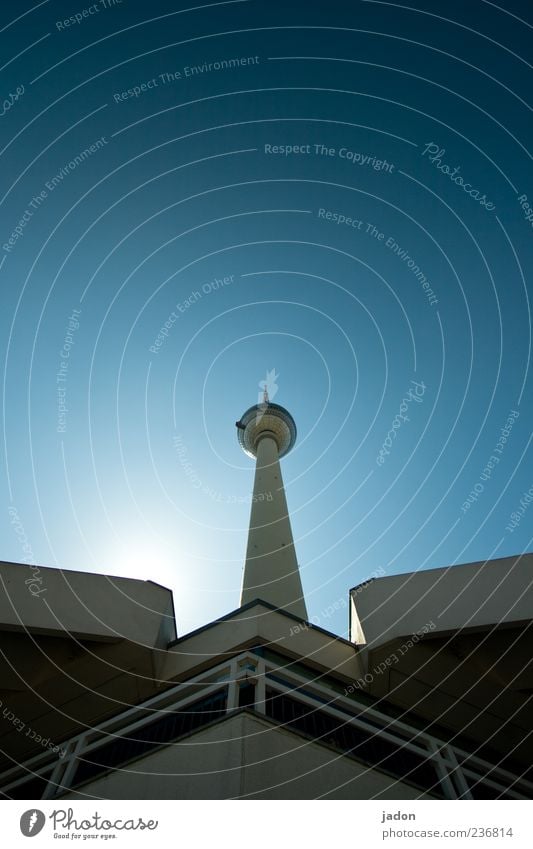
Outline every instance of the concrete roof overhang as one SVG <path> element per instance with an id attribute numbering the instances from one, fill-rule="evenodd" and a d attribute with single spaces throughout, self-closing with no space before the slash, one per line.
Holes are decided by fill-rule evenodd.
<path id="1" fill-rule="evenodd" d="M 495 628 L 525 626 L 533 619 L 533 553 L 494 560 L 381 577 L 361 584 L 350 591 L 350 636 L 354 643 L 368 650 L 377 648 L 400 637 L 414 635 L 429 626 L 431 636 L 444 636 L 460 629 L 464 633 Z"/>
<path id="2" fill-rule="evenodd" d="M 28 730 L 57 740 L 94 724 L 105 715 L 122 710 L 155 692 L 157 685 L 154 679 L 154 654 L 164 651 L 176 634 L 172 592 L 152 582 L 14 563 L 2 562 L 0 566 L 0 700 L 3 710 L 0 726 L 0 755 L 20 759 L 32 745 Z"/>
<path id="3" fill-rule="evenodd" d="M 181 681 L 226 657 L 230 657 L 246 648 L 262 645 L 296 660 L 304 661 L 311 667 L 351 682 L 361 673 L 357 648 L 350 642 L 278 608 L 263 600 L 257 599 L 233 611 L 225 616 L 182 637 L 170 644 L 166 655 L 159 655 L 156 661 L 158 677 L 163 680 Z"/>

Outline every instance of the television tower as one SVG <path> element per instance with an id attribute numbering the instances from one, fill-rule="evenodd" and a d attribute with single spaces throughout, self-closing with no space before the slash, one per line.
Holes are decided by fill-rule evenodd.
<path id="1" fill-rule="evenodd" d="M 246 454 L 256 459 L 256 466 L 247 549 L 241 596 L 241 606 L 255 599 L 262 599 L 307 621 L 307 613 L 295 550 L 279 460 L 290 451 L 296 441 L 296 425 L 290 413 L 283 407 L 270 401 L 265 387 L 262 403 L 250 407 L 236 424 L 239 443 Z"/>

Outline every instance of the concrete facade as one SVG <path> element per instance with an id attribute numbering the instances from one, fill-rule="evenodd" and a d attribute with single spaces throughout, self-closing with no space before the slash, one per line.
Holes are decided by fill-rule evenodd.
<path id="1" fill-rule="evenodd" d="M 376 698 L 417 713 L 425 728 L 466 740 L 468 748 L 493 761 L 504 764 L 533 780 L 533 712 L 530 707 L 533 690 L 533 554 L 391 576 L 373 580 L 351 591 L 351 631 L 364 672 L 358 683 L 361 689 Z"/>
<path id="2" fill-rule="evenodd" d="M 509 692 L 508 678 L 527 671 L 531 655 L 526 624 L 508 621 L 488 633 L 480 623 L 465 633 L 429 631 L 402 653 L 409 629 L 426 615 L 412 606 L 407 632 L 391 636 L 393 623 L 381 613 L 386 642 L 357 646 L 259 599 L 190 634 L 159 645 L 168 597 L 157 588 L 152 601 L 159 599 L 161 624 L 155 628 L 152 607 L 144 642 L 111 640 L 104 627 L 100 640 L 70 642 L 66 637 L 7 632 L 9 638 L 33 639 L 43 655 L 53 659 L 50 672 L 27 663 L 27 646 L 19 647 L 20 679 L 17 708 L 25 716 L 42 706 L 31 722 L 40 733 L 49 728 L 64 749 L 64 760 L 6 725 L 2 740 L 10 768 L 0 776 L 0 793 L 7 798 L 354 798 L 533 798 L 533 784 L 526 781 L 531 763 L 527 679 L 519 680 L 516 692 Z M 365 586 L 364 593 L 377 592 L 384 608 L 389 597 L 376 580 Z M 147 601 L 151 587 L 132 583 L 130 595 Z M 15 706 L 13 693 L 2 689 L 1 696 Z M 128 607 L 119 609 L 117 600 L 116 613 L 128 617 Z M 354 590 L 353 596 L 358 604 L 364 592 Z M 355 627 L 368 630 L 367 617 Z M 398 662 L 385 663 L 395 650 Z M 127 583 L 120 585 L 120 597 L 126 595 Z M 85 596 L 96 607 L 97 594 Z M 90 627 L 80 618 L 79 628 Z M 110 667 L 118 674 L 106 677 Z"/>
<path id="3" fill-rule="evenodd" d="M 158 680 L 175 682 L 184 680 L 213 665 L 213 658 L 230 657 L 245 648 L 256 645 L 269 645 L 279 647 L 291 660 L 305 658 L 307 664 L 319 674 L 331 672 L 344 683 L 348 684 L 359 677 L 363 671 L 357 648 L 350 643 L 269 604 L 262 600 L 257 599 L 240 609 L 171 643 L 165 653 L 157 654 L 155 660 Z"/>
<path id="4" fill-rule="evenodd" d="M 439 632 L 490 627 L 496 623 L 500 625 L 516 625 L 530 621 L 533 614 L 533 553 L 519 556 L 442 568 L 425 570 L 377 578 L 353 589 L 351 593 L 351 640 L 368 648 L 383 644 L 404 634 L 413 634 L 434 620 Z"/>
<path id="5" fill-rule="evenodd" d="M 115 577 L 4 562 L 0 565 L 0 771 L 42 749 L 40 740 L 50 740 L 53 745 L 76 733 L 88 723 L 94 723 L 151 695 L 158 687 L 154 673 L 158 652 L 166 653 L 168 643 L 176 637 L 172 592 L 154 583 Z M 29 589 L 33 584 L 42 591 L 37 594 Z"/>
<path id="6" fill-rule="evenodd" d="M 433 798 L 413 787 L 343 756 L 318 742 L 305 740 L 288 730 L 247 711 L 242 711 L 191 736 L 95 781 L 89 782 L 79 789 L 62 795 L 61 799 L 147 799 L 310 799 L 319 797 L 341 799 L 404 799 Z"/>

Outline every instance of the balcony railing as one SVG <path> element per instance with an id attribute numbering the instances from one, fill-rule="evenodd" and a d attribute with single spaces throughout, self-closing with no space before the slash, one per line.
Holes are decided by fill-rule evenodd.
<path id="1" fill-rule="evenodd" d="M 72 738 L 63 747 L 64 757 L 45 751 L 0 775 L 0 790 L 5 797 L 21 799 L 56 798 L 104 774 L 181 738 L 216 720 L 242 708 L 250 708 L 302 736 L 302 748 L 311 740 L 326 744 L 338 753 L 386 773 L 400 782 L 406 782 L 435 798 L 458 799 L 496 798 L 533 799 L 533 784 L 454 745 L 445 742 L 356 700 L 339 694 L 325 685 L 266 659 L 251 651 L 247 651 L 196 676 Z"/>

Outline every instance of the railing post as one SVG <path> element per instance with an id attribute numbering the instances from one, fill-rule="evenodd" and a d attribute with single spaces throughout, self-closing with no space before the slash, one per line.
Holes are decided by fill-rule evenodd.
<path id="1" fill-rule="evenodd" d="M 445 798 L 450 799 L 458 799 L 457 794 L 453 782 L 449 773 L 447 760 L 443 753 L 442 748 L 432 737 L 427 738 L 431 757 L 436 769 L 441 786 L 443 787 Z"/>
<path id="2" fill-rule="evenodd" d="M 453 767 L 453 773 L 461 792 L 460 793 L 460 799 L 473 799 L 469 786 L 465 777 L 461 766 L 456 756 L 452 746 L 448 745 L 446 748 L 446 754 Z"/>
<path id="3" fill-rule="evenodd" d="M 266 668 L 264 658 L 257 657 L 256 677 L 255 706 L 256 711 L 263 714 L 266 714 Z"/>
<path id="4" fill-rule="evenodd" d="M 235 657 L 231 660 L 230 667 L 230 675 L 228 685 L 228 689 L 227 712 L 234 710 L 238 707 L 239 684 L 237 680 L 238 672 L 237 657 Z"/>
<path id="5" fill-rule="evenodd" d="M 84 735 L 76 741 L 75 745 L 69 744 L 65 755 L 63 763 L 56 765 L 47 785 L 43 798 L 53 798 L 66 789 L 70 788 L 75 772 L 77 764 L 77 757 L 85 746 L 87 735 Z M 55 776 L 58 766 L 63 768 L 63 772 L 56 780 Z M 70 747 L 71 751 L 67 751 Z"/>

